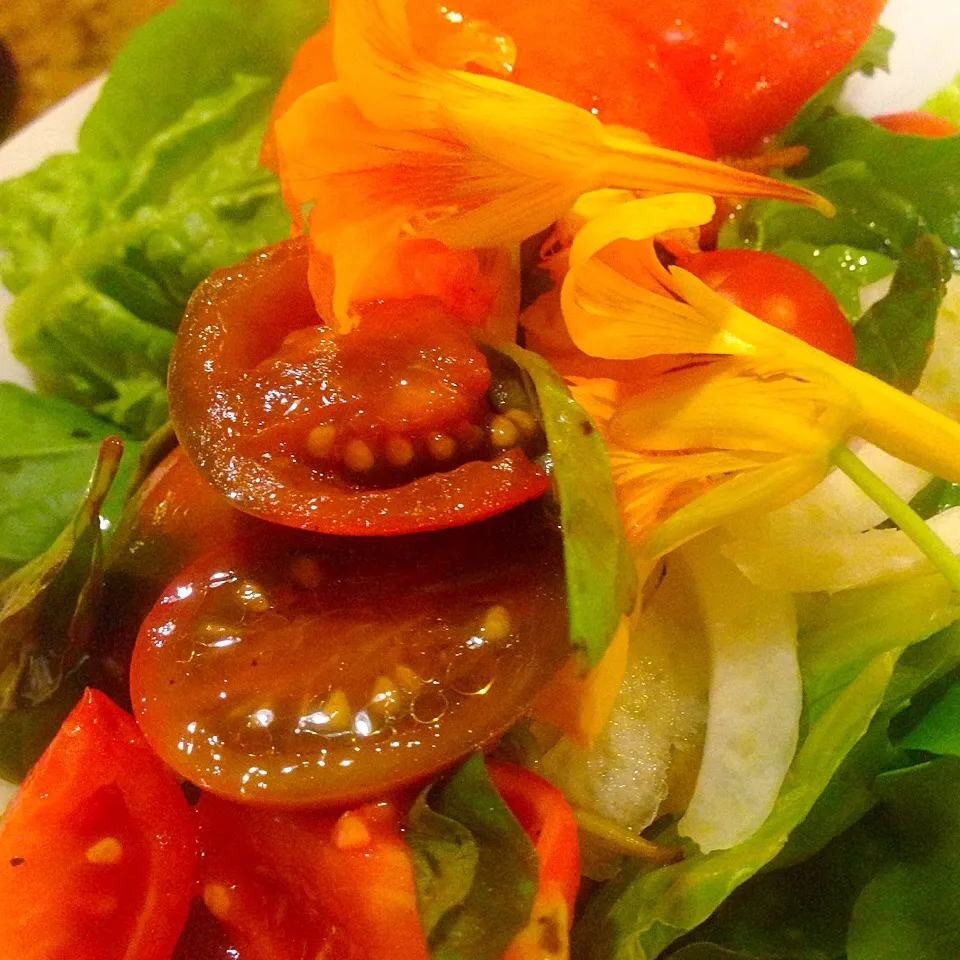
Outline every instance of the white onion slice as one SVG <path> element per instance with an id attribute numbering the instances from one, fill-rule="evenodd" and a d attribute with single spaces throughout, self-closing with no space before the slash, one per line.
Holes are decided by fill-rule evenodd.
<path id="1" fill-rule="evenodd" d="M 704 852 L 731 847 L 751 836 L 768 817 L 797 748 L 802 691 L 796 648 L 797 629 L 794 604 L 790 593 L 759 589 L 719 552 L 717 540 L 701 538 L 681 550 L 692 574 L 711 653 L 711 674 L 708 715 L 703 758 L 692 799 L 678 826 L 681 834 L 695 841 Z"/>

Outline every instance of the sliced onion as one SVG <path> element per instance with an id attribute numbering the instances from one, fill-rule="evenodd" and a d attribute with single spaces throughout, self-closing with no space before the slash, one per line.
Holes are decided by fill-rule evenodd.
<path id="1" fill-rule="evenodd" d="M 677 827 L 681 834 L 695 841 L 704 852 L 732 847 L 751 836 L 769 815 L 797 748 L 802 691 L 796 648 L 796 614 L 790 593 L 760 589 L 744 577 L 734 564 L 720 554 L 717 540 L 700 538 L 680 551 L 692 574 L 711 655 L 709 706 L 703 758 L 692 799 Z"/>

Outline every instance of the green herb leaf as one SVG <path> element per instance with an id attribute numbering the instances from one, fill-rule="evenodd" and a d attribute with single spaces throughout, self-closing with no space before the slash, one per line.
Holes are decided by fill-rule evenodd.
<path id="1" fill-rule="evenodd" d="M 958 74 L 954 81 L 928 98 L 922 105 L 921 109 L 947 119 L 956 125 L 960 127 L 960 74 Z"/>
<path id="2" fill-rule="evenodd" d="M 61 400 L 36 395 L 14 384 L 0 383 L 0 576 L 9 573 L 35 557 L 50 546 L 73 516 L 85 490 L 100 445 L 106 436 L 116 432 L 111 425 L 80 408 Z M 103 505 L 103 514 L 113 528 L 120 515 L 129 478 L 136 460 L 139 444 L 126 440 L 126 451 L 113 489 Z"/>
<path id="3" fill-rule="evenodd" d="M 856 325 L 857 366 L 906 392 L 913 392 L 920 380 L 933 336 L 937 314 L 952 272 L 949 254 L 942 242 L 933 234 L 925 233 L 910 247 L 904 251 L 888 294 L 869 309 Z"/>
<path id="4" fill-rule="evenodd" d="M 532 409 L 546 434 L 547 450 L 546 466 L 552 477 L 560 511 L 560 522 L 563 535 L 571 645 L 593 666 L 601 659 L 623 615 L 632 611 L 636 600 L 637 583 L 636 572 L 620 519 L 608 457 L 600 435 L 587 413 L 574 401 L 559 375 L 540 356 L 511 344 L 499 344 L 490 350 L 495 378 L 514 385 L 514 392 L 499 399 L 501 407 L 523 405 Z"/>
<path id="5" fill-rule="evenodd" d="M 90 483 L 74 519 L 47 551 L 0 583 L 0 720 L 18 708 L 35 706 L 49 700 L 58 690 L 63 679 L 85 656 L 94 624 L 101 571 L 100 510 L 116 474 L 124 446 L 117 437 L 104 439 Z"/>
<path id="6" fill-rule="evenodd" d="M 528 923 L 538 883 L 538 859 L 534 846 L 493 785 L 481 754 L 474 754 L 451 777 L 428 790 L 413 811 L 404 835 L 414 858 L 420 912 L 433 960 L 498 960 L 515 935 Z"/>
<path id="7" fill-rule="evenodd" d="M 898 744 L 902 748 L 923 751 L 936 754 L 960 756 L 960 681 L 955 680 L 946 690 L 929 708 L 926 713 Z"/>

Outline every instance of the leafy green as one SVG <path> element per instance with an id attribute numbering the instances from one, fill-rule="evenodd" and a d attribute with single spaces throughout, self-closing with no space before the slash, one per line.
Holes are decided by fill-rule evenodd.
<path id="1" fill-rule="evenodd" d="M 912 392 L 919 384 L 934 333 L 935 323 L 952 271 L 949 254 L 941 241 L 933 234 L 925 233 L 910 247 L 904 251 L 889 293 L 866 311 L 855 327 L 858 366 L 906 392 Z"/>
<path id="2" fill-rule="evenodd" d="M 593 666 L 600 660 L 623 615 L 632 611 L 636 598 L 637 584 L 636 573 L 620 518 L 607 454 L 602 439 L 587 413 L 574 401 L 559 375 L 538 355 L 512 344 L 499 344 L 488 352 L 503 371 L 501 379 L 521 386 L 523 391 L 501 399 L 502 406 L 522 405 L 533 410 L 547 437 L 547 468 L 552 477 L 559 506 L 563 540 L 571 644 Z"/>
<path id="3" fill-rule="evenodd" d="M 482 755 L 472 755 L 450 778 L 433 786 L 422 796 L 412 811 L 404 835 L 414 861 L 420 914 L 433 960 L 499 960 L 510 941 L 528 923 L 538 882 L 538 858 L 531 841 L 500 796 L 489 777 Z"/>
<path id="4" fill-rule="evenodd" d="M 781 135 L 781 139 L 792 143 L 799 138 L 804 130 L 821 119 L 836 103 L 848 78 L 858 72 L 871 77 L 878 68 L 886 72 L 889 67 L 889 52 L 894 40 L 894 33 L 883 25 L 877 25 L 864 43 L 845 67 L 828 80 L 800 109 L 794 119 Z"/>
<path id="5" fill-rule="evenodd" d="M 958 74 L 954 81 L 939 91 L 930 96 L 923 104 L 921 109 L 942 117 L 960 127 L 960 74 Z"/>
<path id="6" fill-rule="evenodd" d="M 910 505 L 922 518 L 928 519 L 952 507 L 960 505 L 960 485 L 938 478 L 934 478 L 911 500 Z"/>
<path id="7" fill-rule="evenodd" d="M 14 384 L 0 382 L 0 576 L 31 560 L 50 546 L 73 515 L 86 487 L 101 443 L 106 436 L 118 433 L 111 425 L 80 408 L 56 398 L 38 396 Z M 129 478 L 136 461 L 139 444 L 126 440 L 126 451 L 113 487 L 103 506 L 103 516 L 113 524 L 118 520 Z"/>
<path id="8" fill-rule="evenodd" d="M 119 56 L 102 93 L 80 133 L 78 154 L 51 157 L 35 171 L 0 185 L 0 280 L 18 296 L 5 320 L 12 350 L 32 371 L 41 389 L 92 409 L 136 436 L 146 436 L 166 419 L 165 375 L 173 335 L 190 292 L 213 268 L 238 261 L 251 250 L 286 236 L 289 223 L 276 178 L 258 165 L 258 152 L 272 100 L 298 43 L 320 23 L 323 5 L 303 0 L 279 0 L 267 9 L 256 0 L 182 0 L 144 26 Z"/>
<path id="9" fill-rule="evenodd" d="M 960 682 L 954 679 L 942 695 L 932 704 L 921 719 L 899 742 L 899 747 L 937 754 L 960 756 Z"/>
<path id="10" fill-rule="evenodd" d="M 62 680 L 83 658 L 93 630 L 101 570 L 101 542 L 100 509 L 113 482 L 122 453 L 122 442 L 114 436 L 104 441 L 86 493 L 73 519 L 49 549 L 0 583 L 0 720 L 23 706 L 34 706 L 50 699 L 59 688 Z"/>

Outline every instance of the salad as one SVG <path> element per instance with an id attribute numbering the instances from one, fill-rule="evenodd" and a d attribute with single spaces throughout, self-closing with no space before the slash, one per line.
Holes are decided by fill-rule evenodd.
<path id="1" fill-rule="evenodd" d="M 960 87 L 949 84 L 919 109 L 866 119 L 842 110 L 844 81 L 885 69 L 893 35 L 878 23 L 883 1 L 736 3 L 574 3 L 517 9 L 493 0 L 439 6 L 420 0 L 339 0 L 329 20 L 307 0 L 179 0 L 130 41 L 80 131 L 78 148 L 0 185 L 0 280 L 16 296 L 5 317 L 9 344 L 38 389 L 0 383 L 0 775 L 19 786 L 0 825 L 0 957 L 198 960 L 645 958 L 956 958 L 960 947 L 955 888 L 960 869 L 960 603 L 960 330 Z"/>

